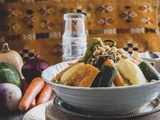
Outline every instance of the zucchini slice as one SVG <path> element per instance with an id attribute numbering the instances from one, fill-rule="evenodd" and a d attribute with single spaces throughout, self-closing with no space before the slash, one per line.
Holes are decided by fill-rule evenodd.
<path id="1" fill-rule="evenodd" d="M 152 80 L 160 80 L 160 73 L 147 61 L 145 60 L 143 61 L 138 65 L 141 70 L 143 73 L 146 79 L 150 82 Z"/>
<path id="2" fill-rule="evenodd" d="M 92 87 L 111 87 L 116 75 L 117 71 L 114 67 L 110 66 L 102 66 L 100 72 L 97 76 L 92 84 L 91 88 Z"/>

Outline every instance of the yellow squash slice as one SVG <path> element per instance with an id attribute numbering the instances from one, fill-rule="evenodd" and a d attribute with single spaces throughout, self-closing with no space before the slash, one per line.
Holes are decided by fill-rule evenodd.
<path id="1" fill-rule="evenodd" d="M 76 64 L 66 71 L 64 73 L 61 78 L 61 82 L 62 84 L 67 83 L 67 81 L 71 79 L 71 78 L 75 73 L 78 69 L 84 65 L 83 61 L 82 63 L 78 63 Z"/>

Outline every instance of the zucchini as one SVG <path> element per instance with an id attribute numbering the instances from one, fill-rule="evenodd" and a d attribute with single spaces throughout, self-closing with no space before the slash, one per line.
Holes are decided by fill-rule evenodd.
<path id="1" fill-rule="evenodd" d="M 95 79 L 92 84 L 91 87 L 111 87 L 116 75 L 117 71 L 113 66 L 102 66 L 100 70 L 100 72 Z"/>
<path id="2" fill-rule="evenodd" d="M 143 61 L 138 65 L 141 70 L 143 73 L 146 79 L 150 82 L 152 80 L 160 80 L 160 73 L 147 61 L 145 60 Z"/>
<path id="3" fill-rule="evenodd" d="M 100 82 L 101 72 L 99 72 L 93 81 L 91 85 L 91 87 L 96 87 L 101 86 L 99 84 Z"/>
<path id="4" fill-rule="evenodd" d="M 100 79 L 101 81 L 101 82 L 100 86 L 103 87 L 111 87 L 116 75 L 117 71 L 113 66 L 102 66 L 101 70 L 102 74 Z"/>

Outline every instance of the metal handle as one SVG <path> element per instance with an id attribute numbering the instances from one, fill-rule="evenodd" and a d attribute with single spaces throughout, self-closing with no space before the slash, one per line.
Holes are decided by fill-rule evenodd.
<path id="1" fill-rule="evenodd" d="M 116 41 L 112 40 L 103 40 L 103 43 L 113 43 L 109 46 L 111 47 L 116 46 Z"/>

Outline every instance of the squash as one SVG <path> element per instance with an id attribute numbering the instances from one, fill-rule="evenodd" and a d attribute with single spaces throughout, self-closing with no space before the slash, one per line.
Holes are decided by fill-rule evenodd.
<path id="1" fill-rule="evenodd" d="M 63 84 L 67 84 L 67 83 L 71 78 L 77 71 L 78 69 L 84 65 L 83 61 L 82 63 L 78 63 L 71 67 L 71 68 L 64 72 L 61 78 L 61 83 Z"/>
<path id="2" fill-rule="evenodd" d="M 13 50 L 10 50 L 9 45 L 8 47 L 8 43 L 4 43 L 2 47 L 2 49 L 0 53 L 0 62 L 3 62 L 8 63 L 16 67 L 19 72 L 21 76 L 21 78 L 24 78 L 21 72 L 21 69 L 23 65 L 23 61 L 22 58 L 19 53 Z"/>
<path id="3" fill-rule="evenodd" d="M 22 87 L 22 81 L 19 71 L 16 69 L 18 68 L 16 68 L 12 65 L 8 63 L 0 62 L 0 83 L 9 83 L 14 84 L 20 88 Z"/>
<path id="4" fill-rule="evenodd" d="M 68 82 L 67 85 L 76 86 L 85 87 L 89 87 L 93 84 L 92 83 L 97 75 L 100 71 L 95 67 L 92 65 L 88 64 L 84 64 L 83 66 L 79 68 L 76 72 L 71 78 Z"/>

